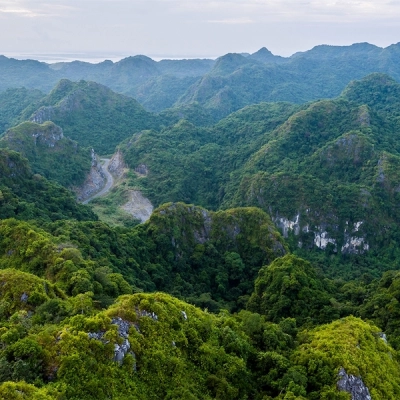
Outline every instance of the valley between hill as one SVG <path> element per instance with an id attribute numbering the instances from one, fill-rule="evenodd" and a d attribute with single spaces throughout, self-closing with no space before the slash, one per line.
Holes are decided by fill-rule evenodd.
<path id="1" fill-rule="evenodd" d="M 288 58 L 276 57 L 265 48 L 251 55 L 228 54 L 216 60 L 166 60 L 155 62 L 144 55 L 93 65 L 78 62 L 53 65 L 0 58 L 0 89 L 8 89 L 0 93 L 0 177 L 0 400 L 214 400 L 368 400 L 398 400 L 400 396 L 400 83 L 399 44 L 383 49 L 362 42 L 348 47 L 320 46 Z"/>

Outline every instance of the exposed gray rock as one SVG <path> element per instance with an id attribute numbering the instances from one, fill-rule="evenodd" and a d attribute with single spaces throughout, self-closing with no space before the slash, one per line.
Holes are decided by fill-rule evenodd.
<path id="1" fill-rule="evenodd" d="M 120 207 L 136 219 L 141 221 L 142 223 L 147 221 L 150 218 L 154 208 L 149 199 L 143 196 L 140 190 L 129 190 L 129 201 Z"/>
<path id="2" fill-rule="evenodd" d="M 343 254 L 362 254 L 368 251 L 370 247 L 367 241 L 365 233 L 363 233 L 363 221 L 358 221 L 352 224 L 347 223 L 342 235 L 339 230 L 339 223 L 337 217 L 333 215 L 328 215 L 327 218 L 330 222 L 314 225 L 308 221 L 311 214 L 311 218 L 319 217 L 319 213 L 315 211 L 312 213 L 310 209 L 307 209 L 302 212 L 297 213 L 292 220 L 286 218 L 277 214 L 272 218 L 276 226 L 282 233 L 284 237 L 288 237 L 289 233 L 293 232 L 296 236 L 302 234 L 313 234 L 314 236 L 312 243 L 306 237 L 305 245 L 311 248 L 315 246 L 322 250 L 326 249 L 328 245 L 333 245 L 333 251 L 338 252 L 338 242 L 343 237 L 343 243 L 340 249 Z M 298 246 L 303 247 L 303 241 L 298 241 Z M 363 197 L 367 198 L 368 193 L 363 193 Z M 300 222 L 303 218 L 303 223 Z"/>
<path id="3" fill-rule="evenodd" d="M 40 124 L 44 123 L 46 121 L 51 121 L 55 113 L 54 111 L 54 107 L 50 106 L 44 107 L 46 106 L 44 106 L 40 108 L 31 116 L 30 121 L 33 122 Z"/>
<path id="4" fill-rule="evenodd" d="M 187 315 L 185 311 L 181 311 L 182 316 L 186 321 L 188 319 Z"/>
<path id="5" fill-rule="evenodd" d="M 207 210 L 201 210 L 201 212 L 204 222 L 202 227 L 198 230 L 194 230 L 194 232 L 193 232 L 196 243 L 202 244 L 206 243 L 209 239 L 210 238 L 212 221 L 210 214 Z"/>
<path id="6" fill-rule="evenodd" d="M 131 353 L 136 360 L 136 356 L 131 350 L 130 352 L 131 345 L 128 339 L 129 337 L 129 330 L 132 324 L 129 322 L 118 317 L 112 319 L 111 323 L 118 326 L 118 333 L 119 337 L 123 339 L 121 344 L 115 343 L 114 346 L 114 355 L 113 360 L 121 365 L 127 353 Z M 106 344 L 110 342 L 105 340 L 104 339 L 105 331 L 101 331 L 97 332 L 89 332 L 88 335 L 89 339 L 99 340 Z M 136 370 L 136 363 L 134 366 L 134 370 Z"/>
<path id="7" fill-rule="evenodd" d="M 120 337 L 124 338 L 128 338 L 129 336 L 129 331 L 131 324 L 131 323 L 118 317 L 119 318 L 113 318 L 111 322 L 113 324 L 118 326 L 118 333 Z"/>
<path id="8" fill-rule="evenodd" d="M 153 312 L 148 312 L 145 310 L 139 310 L 137 307 L 135 310 L 137 317 L 148 317 L 154 320 L 154 321 L 158 321 L 158 316 Z"/>
<path id="9" fill-rule="evenodd" d="M 315 231 L 314 243 L 317 247 L 323 250 L 327 247 L 329 243 L 334 245 L 335 251 L 337 251 L 337 247 L 335 239 L 329 237 L 329 233 L 326 231 L 324 231 L 322 227 L 317 227 L 318 231 L 316 233 Z"/>
<path id="10" fill-rule="evenodd" d="M 126 168 L 127 168 L 123 158 L 123 156 L 119 149 L 118 150 L 112 157 L 109 164 L 108 169 L 115 177 L 119 178 L 123 176 Z"/>
<path id="11" fill-rule="evenodd" d="M 123 339 L 122 344 L 114 344 L 114 361 L 122 364 L 123 361 L 127 353 L 129 353 L 131 345 L 128 339 L 129 337 L 129 331 L 131 323 L 118 317 L 112 319 L 112 324 L 117 325 L 118 327 L 118 332 L 119 336 Z"/>
<path id="12" fill-rule="evenodd" d="M 20 300 L 25 303 L 27 302 L 29 297 L 27 293 L 24 292 L 22 295 Z"/>
<path id="13" fill-rule="evenodd" d="M 140 164 L 133 170 L 140 175 L 145 176 L 147 176 L 149 171 L 147 166 L 144 164 Z"/>
<path id="14" fill-rule="evenodd" d="M 124 339 L 122 343 L 123 344 L 115 344 L 114 347 L 114 361 L 120 363 L 121 365 L 126 355 L 129 351 L 130 347 L 130 343 L 128 339 Z"/>
<path id="15" fill-rule="evenodd" d="M 77 196 L 77 200 L 83 202 L 91 197 L 95 194 L 99 192 L 106 184 L 107 178 L 104 172 L 101 164 L 98 159 L 98 158 L 93 149 L 91 155 L 92 160 L 92 164 L 91 169 L 84 183 L 80 188 L 76 189 Z"/>
<path id="16" fill-rule="evenodd" d="M 38 130 L 33 133 L 32 136 L 34 139 L 35 145 L 37 145 L 41 144 L 43 146 L 50 147 L 52 148 L 56 146 L 58 141 L 60 141 L 64 137 L 62 128 L 56 125 L 51 126 L 53 127 L 47 129 L 43 131 Z"/>
<path id="17" fill-rule="evenodd" d="M 284 217 L 277 216 L 274 220 L 275 223 L 277 227 L 281 230 L 284 237 L 287 238 L 288 236 L 288 232 L 293 230 L 296 236 L 300 233 L 300 213 L 299 213 L 294 217 L 293 221 L 288 219 Z"/>
<path id="18" fill-rule="evenodd" d="M 58 142 L 64 138 L 63 132 L 62 128 L 57 125 L 53 123 L 49 123 L 45 126 L 36 126 L 28 132 L 32 138 L 35 146 L 43 147 L 47 147 L 54 148 L 59 146 Z M 10 129 L 6 133 L 4 137 L 7 142 L 11 145 L 14 150 L 19 151 L 25 152 L 26 143 L 26 139 L 21 139 L 20 135 L 14 130 Z M 74 144 L 75 149 L 77 144 Z"/>
<path id="19" fill-rule="evenodd" d="M 381 332 L 379 334 L 378 332 L 378 336 L 386 343 L 384 344 L 388 344 L 387 337 L 385 333 Z"/>
<path id="20" fill-rule="evenodd" d="M 337 383 L 337 387 L 340 391 L 344 391 L 350 393 L 352 400 L 373 400 L 368 389 L 365 385 L 361 378 L 362 377 L 356 377 L 352 375 L 347 374 L 344 368 L 341 368 L 338 375 L 340 379 Z"/>
<path id="21" fill-rule="evenodd" d="M 377 182 L 382 183 L 385 181 L 384 164 L 385 160 L 386 162 L 385 156 L 382 156 L 378 161 L 378 172 L 377 179 L 376 177 Z"/>
<path id="22" fill-rule="evenodd" d="M 352 229 L 349 228 L 348 222 L 346 222 L 346 227 L 344 233 L 344 243 L 340 251 L 344 254 L 363 254 L 364 252 L 369 250 L 369 245 L 366 240 L 363 236 L 358 236 L 361 227 L 364 221 L 359 221 L 354 223 Z"/>
<path id="23" fill-rule="evenodd" d="M 88 338 L 102 341 L 105 343 L 107 342 L 103 341 L 103 336 L 104 336 L 105 332 L 99 331 L 101 332 L 89 332 L 88 334 Z"/>

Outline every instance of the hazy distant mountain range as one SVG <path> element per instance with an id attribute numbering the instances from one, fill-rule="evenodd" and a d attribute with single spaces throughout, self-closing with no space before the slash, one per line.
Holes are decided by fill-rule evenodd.
<path id="1" fill-rule="evenodd" d="M 287 101 L 300 103 L 321 98 L 331 98 L 337 96 L 351 80 L 360 78 L 372 72 L 381 72 L 389 74 L 397 81 L 400 77 L 400 44 L 395 44 L 383 49 L 365 42 L 348 46 L 334 46 L 322 45 L 305 52 L 300 52 L 288 57 L 275 56 L 265 48 L 251 54 L 227 54 L 215 59 L 162 60 L 157 62 L 148 57 L 141 55 L 125 58 L 118 62 L 106 61 L 96 64 L 78 61 L 51 64 L 30 60 L 17 60 L 0 56 L 0 91 L 9 88 L 23 87 L 38 89 L 45 92 L 49 92 L 60 79 L 65 78 L 72 80 L 91 80 L 105 85 L 117 92 L 134 97 L 148 110 L 158 112 L 170 107 L 198 102 L 219 118 L 239 109 L 246 105 L 266 101 Z"/>

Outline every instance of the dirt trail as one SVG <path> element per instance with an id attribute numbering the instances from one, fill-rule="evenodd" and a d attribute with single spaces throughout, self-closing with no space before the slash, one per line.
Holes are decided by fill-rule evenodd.
<path id="1" fill-rule="evenodd" d="M 86 204 L 88 203 L 95 198 L 100 197 L 108 193 L 111 188 L 113 187 L 114 183 L 114 179 L 110 172 L 109 173 L 108 167 L 111 160 L 109 159 L 102 159 L 100 160 L 104 162 L 102 166 L 102 170 L 106 178 L 106 183 L 104 187 L 98 192 L 81 203 Z"/>

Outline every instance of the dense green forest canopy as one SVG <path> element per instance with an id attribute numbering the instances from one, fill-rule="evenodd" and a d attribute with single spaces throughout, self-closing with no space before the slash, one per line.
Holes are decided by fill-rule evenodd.
<path id="1" fill-rule="evenodd" d="M 90 208 L 76 203 L 75 197 L 70 191 L 59 185 L 50 181 L 38 174 L 33 174 L 27 159 L 23 157 L 19 153 L 6 149 L 0 149 L 0 219 L 15 218 L 23 220 L 36 220 L 40 223 L 47 221 L 53 221 L 63 219 L 92 220 L 97 218 Z"/>
<path id="2" fill-rule="evenodd" d="M 356 386 L 366 399 L 393 400 L 400 398 L 399 249 L 400 138 L 399 133 L 400 88 L 396 61 L 398 44 L 384 49 L 365 44 L 344 47 L 321 46 L 288 58 L 276 57 L 265 48 L 251 55 L 228 54 L 216 60 L 154 61 L 144 56 L 93 65 L 77 62 L 51 65 L 0 58 L 0 67 L 5 70 L 0 86 L 24 76 L 27 87 L 34 88 L 46 79 L 45 94 L 34 89 L 9 89 L 0 96 L 0 215 L 0 400 L 206 399 L 305 400 L 351 399 Z M 90 206 L 79 204 L 67 188 L 82 182 L 91 166 L 91 148 L 106 156 L 118 149 L 127 171 L 123 183 L 147 196 L 156 207 L 148 222 L 112 226 L 99 219 Z M 173 106 L 156 115 L 125 94 L 132 95 L 154 112 Z M 384 70 L 393 76 L 375 73 L 348 84 L 350 79 Z M 367 54 L 371 62 L 359 64 Z M 305 102 L 322 96 L 330 99 Z"/>
<path id="3" fill-rule="evenodd" d="M 314 262 L 320 260 L 310 249 L 319 247 L 328 254 L 339 254 L 341 266 L 351 264 L 353 255 L 370 251 L 363 259 L 361 267 L 355 270 L 341 271 L 349 277 L 369 271 L 378 277 L 383 270 L 395 268 L 398 253 L 390 242 L 398 236 L 398 188 L 400 184 L 398 172 L 399 154 L 398 120 L 397 112 L 400 99 L 400 85 L 387 75 L 373 74 L 360 81 L 352 82 L 338 99 L 317 101 L 300 106 L 287 103 L 263 103 L 245 108 L 223 119 L 213 126 L 201 127 L 183 120 L 159 131 L 147 130 L 139 132 L 120 146 L 126 162 L 132 170 L 144 165 L 147 169 L 146 175 L 132 173 L 131 182 L 145 193 L 156 206 L 171 200 L 191 202 L 213 209 L 252 205 L 261 208 L 268 213 L 289 238 L 293 249 L 304 257 L 312 257 Z M 331 269 L 339 257 L 325 258 L 321 267 L 333 277 L 337 271 L 337 264 Z M 291 238 L 291 232 L 297 232 L 295 238 Z M 297 249 L 300 241 L 302 249 Z"/>
<path id="4" fill-rule="evenodd" d="M 89 149 L 84 149 L 79 146 L 77 142 L 65 137 L 61 128 L 50 121 L 47 121 L 42 124 L 38 124 L 31 122 L 24 122 L 8 130 L 0 140 L 0 147 L 10 149 L 18 152 L 29 160 L 31 168 L 34 172 L 52 180 L 56 181 L 63 186 L 68 187 L 82 184 L 90 170 L 91 164 L 91 158 Z"/>

